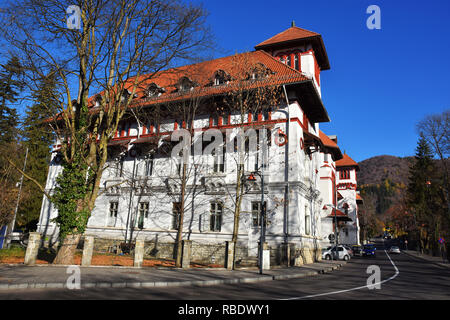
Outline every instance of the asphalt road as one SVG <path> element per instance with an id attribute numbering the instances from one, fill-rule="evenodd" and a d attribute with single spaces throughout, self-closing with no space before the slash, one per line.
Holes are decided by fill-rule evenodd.
<path id="1" fill-rule="evenodd" d="M 445 300 L 450 300 L 450 268 L 442 267 L 426 261 L 403 254 L 387 254 L 384 249 L 383 243 L 378 243 L 376 257 L 355 257 L 340 270 L 307 278 L 254 283 L 199 287 L 175 287 L 140 289 L 136 288 L 104 289 L 97 288 L 93 289 L 72 290 L 62 289 L 34 289 L 0 292 L 0 299 L 97 299 L 154 300 L 295 300 L 328 300 L 332 299 L 371 300 L 375 299 L 388 300 L 398 299 Z M 377 284 L 376 280 L 367 282 L 372 273 L 367 273 L 370 266 L 378 266 L 381 272 L 379 282 L 379 289 L 370 289 L 366 286 Z"/>

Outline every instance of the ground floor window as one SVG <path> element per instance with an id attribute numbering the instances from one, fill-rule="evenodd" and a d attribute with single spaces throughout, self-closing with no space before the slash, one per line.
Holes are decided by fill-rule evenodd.
<path id="1" fill-rule="evenodd" d="M 179 226 L 179 219 L 181 211 L 181 203 L 179 202 L 173 202 L 172 217 L 172 229 L 174 230 L 178 230 Z"/>
<path id="2" fill-rule="evenodd" d="M 110 202 L 109 207 L 108 226 L 109 227 L 114 227 L 116 226 L 118 211 L 118 202 Z"/>
<path id="3" fill-rule="evenodd" d="M 252 202 L 252 226 L 255 227 L 260 227 L 261 225 L 261 203 L 260 201 L 258 202 Z M 266 202 L 264 202 L 264 207 L 266 207 Z"/>
<path id="4" fill-rule="evenodd" d="M 138 216 L 137 225 L 139 229 L 143 229 L 145 225 L 145 221 L 147 220 L 149 212 L 149 203 L 147 202 L 140 202 L 139 205 Z"/>

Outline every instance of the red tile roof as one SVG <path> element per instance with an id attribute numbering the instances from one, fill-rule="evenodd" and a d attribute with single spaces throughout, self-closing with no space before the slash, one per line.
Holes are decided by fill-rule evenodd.
<path id="1" fill-rule="evenodd" d="M 285 46 L 306 40 L 310 40 L 313 46 L 315 53 L 317 59 L 320 66 L 321 70 L 326 70 L 330 69 L 330 65 L 328 59 L 327 53 L 322 39 L 322 36 L 318 33 L 304 29 L 294 26 L 293 26 L 288 29 L 284 31 L 279 33 L 255 46 L 255 50 L 264 50 L 277 47 Z"/>
<path id="2" fill-rule="evenodd" d="M 252 52 L 244 53 L 162 71 L 152 75 L 143 75 L 138 80 L 139 86 L 136 90 L 135 97 L 130 107 L 147 106 L 197 98 L 226 94 L 237 90 L 286 85 L 295 86 L 303 98 L 304 107 L 311 120 L 318 122 L 329 122 L 329 117 L 312 80 L 300 72 L 279 61 L 264 51 L 260 50 Z M 232 81 L 236 79 L 242 80 L 243 75 L 250 73 L 255 66 L 260 66 L 268 70 L 268 76 L 259 80 L 243 81 Z M 195 85 L 192 91 L 179 91 L 177 86 L 183 77 L 188 77 Z M 214 78 L 217 71 L 224 71 L 230 81 L 221 85 L 214 85 Z M 151 84 L 156 84 L 159 88 L 164 88 L 165 92 L 159 96 L 149 97 L 146 91 Z M 90 98 L 89 103 L 93 113 L 97 110 L 94 105 L 96 95 Z M 136 78 L 130 78 L 124 87 L 130 90 Z"/>
<path id="3" fill-rule="evenodd" d="M 359 170 L 359 166 L 357 162 L 356 162 L 350 157 L 346 154 L 344 152 L 343 158 L 340 160 L 336 162 L 336 167 L 357 167 L 357 170 Z"/>
<path id="4" fill-rule="evenodd" d="M 334 159 L 335 161 L 341 159 L 343 157 L 341 152 L 337 144 L 327 136 L 324 132 L 319 129 L 319 136 L 325 148 L 330 148 L 333 150 L 329 150 L 333 153 L 334 157 L 335 155 Z"/>
<path id="5" fill-rule="evenodd" d="M 343 221 L 352 221 L 352 220 L 348 215 L 341 211 L 337 209 L 335 214 L 335 212 L 334 208 L 328 217 L 330 218 L 334 218 L 336 216 L 337 219 Z"/>
<path id="6" fill-rule="evenodd" d="M 277 44 L 284 42 L 301 39 L 313 37 L 320 36 L 318 33 L 304 29 L 294 26 L 266 40 L 254 47 L 258 48 L 270 45 Z"/>

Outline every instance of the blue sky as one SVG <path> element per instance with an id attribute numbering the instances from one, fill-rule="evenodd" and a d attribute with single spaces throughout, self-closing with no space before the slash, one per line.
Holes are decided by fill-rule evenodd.
<path id="1" fill-rule="evenodd" d="M 290 27 L 291 21 L 295 20 L 297 26 L 320 33 L 323 37 L 332 69 L 321 73 L 322 97 L 332 122 L 320 125 L 326 134 L 336 134 L 342 151 L 346 151 L 354 160 L 359 161 L 378 155 L 414 156 L 418 136 L 414 127 L 426 114 L 439 113 L 450 108 L 450 26 L 449 20 L 450 0 L 415 1 L 397 0 L 339 0 L 296 1 L 286 0 L 282 2 L 229 0 L 225 1 L 209 0 L 202 2 L 210 14 L 208 20 L 218 45 L 215 57 L 227 56 L 238 52 L 251 51 L 255 45 Z M 381 10 L 381 30 L 369 30 L 365 24 L 370 15 L 365 12 L 369 5 L 378 5 Z"/>

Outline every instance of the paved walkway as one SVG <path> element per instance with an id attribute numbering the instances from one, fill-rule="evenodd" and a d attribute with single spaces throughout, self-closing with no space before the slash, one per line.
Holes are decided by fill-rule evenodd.
<path id="1" fill-rule="evenodd" d="M 142 287 L 153 287 L 176 286 L 195 285 L 199 286 L 277 280 L 306 277 L 328 272 L 342 267 L 346 262 L 340 261 L 323 261 L 318 263 L 308 264 L 300 267 L 280 268 L 275 268 L 265 271 L 262 276 L 257 269 L 239 269 L 231 272 L 225 269 L 194 269 L 154 268 L 106 267 L 79 267 L 81 288 Z M 12 265 L 0 265 L 0 290 L 36 288 L 66 288 L 68 280 L 71 281 L 76 273 L 68 266 L 54 266 L 50 265 L 38 266 Z"/>
<path id="2" fill-rule="evenodd" d="M 402 250 L 402 252 L 406 254 L 414 257 L 419 258 L 423 260 L 428 261 L 441 266 L 445 267 L 450 268 L 450 264 L 448 260 L 444 260 L 440 257 L 430 256 L 432 255 L 421 254 L 420 252 L 411 250 Z"/>

